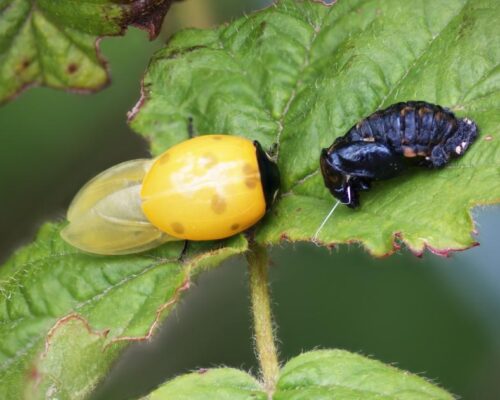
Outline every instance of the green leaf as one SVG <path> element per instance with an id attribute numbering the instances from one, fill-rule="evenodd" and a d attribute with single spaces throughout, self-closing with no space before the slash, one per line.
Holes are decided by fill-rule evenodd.
<path id="1" fill-rule="evenodd" d="M 188 400 L 206 399 L 229 400 L 266 400 L 267 396 L 263 391 L 258 381 L 245 372 L 236 369 L 228 368 L 221 368 L 217 369 L 201 369 L 196 372 L 176 378 L 152 393 L 147 399 L 152 400 L 161 400 L 165 399 L 174 400 Z"/>
<path id="2" fill-rule="evenodd" d="M 226 368 L 203 370 L 179 377 L 165 384 L 150 395 L 148 400 L 192 400 L 212 398 L 238 400 L 260 399 L 289 400 L 317 400 L 321 399 L 350 400 L 386 399 L 401 400 L 424 400 L 453 399 L 450 394 L 420 377 L 359 355 L 340 350 L 320 350 L 305 353 L 291 360 L 283 367 L 274 392 L 270 398 L 255 379 L 242 371 Z"/>
<path id="3" fill-rule="evenodd" d="M 163 18 L 173 0 L 103 0 L 99 1 L 49 0 L 0 0 L 0 104 L 9 99 L 28 86 L 41 85 L 84 92 L 98 90 L 107 84 L 109 80 L 106 64 L 99 51 L 99 37 L 121 35 L 130 24 L 149 31 L 150 38 L 154 38 L 159 32 Z"/>
<path id="4" fill-rule="evenodd" d="M 414 2 L 395 0 L 355 0 L 338 2 L 330 7 L 314 1 L 282 0 L 272 7 L 213 30 L 188 30 L 180 33 L 154 57 L 145 76 L 143 96 L 129 115 L 133 129 L 150 139 L 156 155 L 173 144 L 187 138 L 190 124 L 196 134 L 221 133 L 240 135 L 259 140 L 266 148 L 277 142 L 277 155 L 282 177 L 282 197 L 257 230 L 257 240 L 266 245 L 284 240 L 310 240 L 335 201 L 325 188 L 319 170 L 320 151 L 362 118 L 395 102 L 416 99 L 448 106 L 458 115 L 473 118 L 481 128 L 480 136 L 464 156 L 438 172 L 416 168 L 392 180 L 376 183 L 371 191 L 362 195 L 360 209 L 338 208 L 318 237 L 326 245 L 359 242 L 373 254 L 380 256 L 393 253 L 401 240 L 415 253 L 421 254 L 426 247 L 439 255 L 476 245 L 471 233 L 474 229 L 470 207 L 500 201 L 500 41 L 491 39 L 500 37 L 500 3 L 496 0 L 425 0 Z"/>
<path id="5" fill-rule="evenodd" d="M 128 342 L 149 339 L 160 321 L 170 313 L 182 292 L 188 289 L 191 281 L 198 273 L 219 264 L 228 257 L 246 251 L 247 243 L 241 235 L 215 245 L 211 242 L 193 244 L 182 260 L 178 260 L 184 243 L 178 242 L 163 246 L 155 251 L 133 256 L 107 257 L 84 254 L 63 242 L 59 235 L 61 224 L 48 224 L 43 227 L 34 243 L 18 252 L 0 271 L 0 399 L 45 398 L 46 393 L 50 393 L 52 398 L 75 400 L 85 398 L 109 370 L 110 365 Z"/>

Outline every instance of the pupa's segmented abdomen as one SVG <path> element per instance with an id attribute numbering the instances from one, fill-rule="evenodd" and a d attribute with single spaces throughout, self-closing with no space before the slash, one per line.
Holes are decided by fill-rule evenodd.
<path id="1" fill-rule="evenodd" d="M 387 144 L 397 153 L 409 158 L 418 157 L 430 157 L 435 146 L 443 145 L 456 133 L 462 120 L 457 119 L 452 112 L 440 106 L 421 101 L 410 101 L 395 104 L 384 110 L 376 112 L 358 123 L 349 130 L 344 139 L 352 142 L 360 141 L 369 142 L 377 142 Z M 472 135 L 472 141 L 476 135 Z"/>

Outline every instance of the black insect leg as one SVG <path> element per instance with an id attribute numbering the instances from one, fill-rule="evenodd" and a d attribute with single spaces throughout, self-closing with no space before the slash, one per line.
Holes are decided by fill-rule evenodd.
<path id="1" fill-rule="evenodd" d="M 354 190 L 359 191 L 365 191 L 370 189 L 371 187 L 371 179 L 358 177 L 351 177 L 349 181 L 350 185 L 352 186 Z"/>
<path id="2" fill-rule="evenodd" d="M 191 116 L 188 117 L 187 126 L 187 131 L 189 139 L 194 138 L 195 134 L 194 128 L 193 117 Z"/>
<path id="3" fill-rule="evenodd" d="M 344 204 L 353 209 L 358 207 L 359 205 L 359 195 L 356 189 L 355 188 L 352 184 L 351 179 L 353 178 L 349 178 L 347 182 L 346 188 L 346 192 L 347 202 L 341 202 Z"/>
<path id="4" fill-rule="evenodd" d="M 274 142 L 270 147 L 267 152 L 268 155 L 272 158 L 274 158 L 276 155 L 278 151 L 279 146 L 277 142 Z"/>
<path id="5" fill-rule="evenodd" d="M 359 183 L 358 190 L 364 190 L 362 191 L 369 190 L 371 187 L 371 179 L 361 179 L 360 177 Z"/>
<path id="6" fill-rule="evenodd" d="M 187 240 L 185 240 L 184 243 L 182 250 L 178 258 L 178 261 L 183 261 L 186 254 L 188 250 L 189 244 L 190 242 Z"/>

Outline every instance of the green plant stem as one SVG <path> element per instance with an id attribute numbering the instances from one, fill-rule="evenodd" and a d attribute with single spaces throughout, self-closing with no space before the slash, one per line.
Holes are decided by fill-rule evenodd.
<path id="1" fill-rule="evenodd" d="M 255 243 L 252 243 L 247 254 L 247 258 L 249 266 L 251 299 L 255 336 L 254 338 L 257 355 L 260 365 L 262 377 L 263 385 L 270 397 L 274 391 L 279 373 L 279 365 L 273 330 L 268 282 L 268 256 L 266 248 Z"/>

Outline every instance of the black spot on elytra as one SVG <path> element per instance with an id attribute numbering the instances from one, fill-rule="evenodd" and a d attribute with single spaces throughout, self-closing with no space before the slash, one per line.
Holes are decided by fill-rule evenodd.
<path id="1" fill-rule="evenodd" d="M 182 224 L 178 222 L 173 222 L 171 225 L 173 230 L 178 234 L 182 234 L 184 232 L 184 228 Z"/>
<path id="2" fill-rule="evenodd" d="M 253 189 L 253 188 L 257 187 L 257 186 L 259 182 L 260 181 L 256 178 L 254 177 L 250 177 L 245 179 L 245 184 L 249 189 Z"/>
<path id="3" fill-rule="evenodd" d="M 216 214 L 221 214 L 225 212 L 227 207 L 226 201 L 225 201 L 224 197 L 221 196 L 217 194 L 212 195 L 211 206 L 212 211 Z"/>

